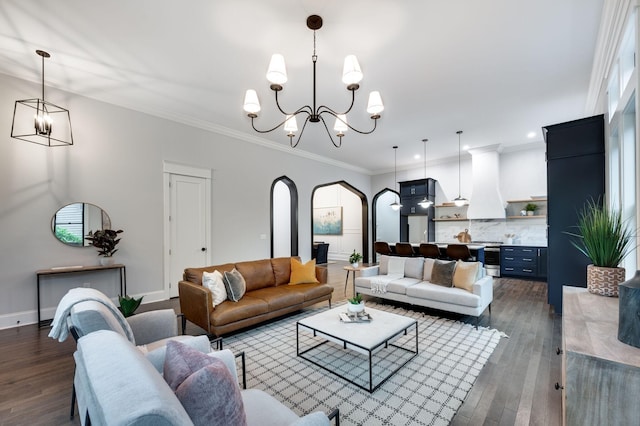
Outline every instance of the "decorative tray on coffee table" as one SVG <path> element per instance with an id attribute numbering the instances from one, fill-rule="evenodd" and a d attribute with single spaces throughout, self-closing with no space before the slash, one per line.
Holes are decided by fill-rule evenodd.
<path id="1" fill-rule="evenodd" d="M 343 322 L 349 323 L 370 322 L 373 318 L 365 311 L 356 313 L 346 312 L 340 313 L 340 320 Z"/>

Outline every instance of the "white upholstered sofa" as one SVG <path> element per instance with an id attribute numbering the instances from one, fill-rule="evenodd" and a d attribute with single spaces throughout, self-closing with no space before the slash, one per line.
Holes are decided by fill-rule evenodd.
<path id="1" fill-rule="evenodd" d="M 378 266 L 362 270 L 360 276 L 355 279 L 355 292 L 382 298 L 476 317 L 476 328 L 480 316 L 488 307 L 490 313 L 493 296 L 493 277 L 488 275 L 480 262 L 447 262 L 430 258 L 414 257 L 395 257 L 382 255 Z"/>

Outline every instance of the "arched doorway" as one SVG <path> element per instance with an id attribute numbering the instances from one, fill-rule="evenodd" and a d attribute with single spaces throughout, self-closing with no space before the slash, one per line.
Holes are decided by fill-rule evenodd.
<path id="1" fill-rule="evenodd" d="M 356 196 L 361 210 L 359 217 L 360 218 L 361 234 L 360 240 L 361 242 L 363 260 L 364 264 L 369 262 L 369 241 L 368 218 L 368 204 L 366 195 L 356 188 L 344 181 L 337 181 L 316 186 L 313 190 L 311 196 L 311 245 L 313 247 L 314 239 L 314 202 L 317 191 L 329 187 L 336 185 L 345 189 Z M 342 206 L 334 206 L 338 208 Z"/>
<path id="2" fill-rule="evenodd" d="M 271 187 L 270 206 L 270 239 L 271 257 L 298 256 L 298 197 L 297 188 L 294 182 L 286 176 L 282 176 L 274 180 Z"/>
<path id="3" fill-rule="evenodd" d="M 385 188 L 379 192 L 373 197 L 372 204 L 372 245 L 377 241 L 395 242 L 400 241 L 400 211 L 395 211 L 389 207 L 392 202 L 399 202 L 400 196 L 398 192 L 389 188 Z M 378 261 L 376 253 L 372 253 L 372 258 L 374 262 Z"/>

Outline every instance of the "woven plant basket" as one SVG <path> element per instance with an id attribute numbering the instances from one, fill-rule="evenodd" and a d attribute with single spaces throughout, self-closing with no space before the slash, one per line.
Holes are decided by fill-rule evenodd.
<path id="1" fill-rule="evenodd" d="M 587 288 L 590 293 L 612 297 L 618 297 L 619 293 L 618 287 L 620 283 L 625 282 L 625 269 L 620 267 L 611 268 L 609 267 L 599 267 L 592 264 L 587 266 Z"/>

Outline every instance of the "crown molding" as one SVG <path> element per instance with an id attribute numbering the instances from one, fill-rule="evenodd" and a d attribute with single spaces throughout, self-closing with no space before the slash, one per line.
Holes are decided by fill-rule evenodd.
<path id="1" fill-rule="evenodd" d="M 588 94 L 585 109 L 587 114 L 592 115 L 605 112 L 606 102 L 602 102 L 601 97 L 606 95 L 609 73 L 616 60 L 619 48 L 627 23 L 640 4 L 640 0 L 604 0 L 603 7 L 590 80 Z"/>

